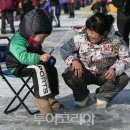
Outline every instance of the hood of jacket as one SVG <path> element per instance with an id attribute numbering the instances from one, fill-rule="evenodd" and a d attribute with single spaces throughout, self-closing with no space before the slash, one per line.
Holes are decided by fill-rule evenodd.
<path id="1" fill-rule="evenodd" d="M 25 15 L 21 21 L 20 25 L 19 26 L 19 31 L 22 36 L 26 38 L 27 38 L 34 34 L 38 34 L 42 33 L 46 34 L 50 34 L 52 30 L 52 26 L 49 20 L 49 19 L 42 9 L 33 9 L 33 10 L 29 12 L 26 14 Z"/>

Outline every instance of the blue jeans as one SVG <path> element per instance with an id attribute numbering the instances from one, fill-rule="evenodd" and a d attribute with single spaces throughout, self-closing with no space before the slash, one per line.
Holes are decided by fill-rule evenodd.
<path id="1" fill-rule="evenodd" d="M 13 14 L 14 10 L 2 10 L 2 14 L 1 18 L 2 18 L 1 31 L 5 31 L 5 24 L 7 23 L 5 23 L 7 12 L 8 14 L 9 22 L 11 31 L 14 31 L 14 19 Z"/>

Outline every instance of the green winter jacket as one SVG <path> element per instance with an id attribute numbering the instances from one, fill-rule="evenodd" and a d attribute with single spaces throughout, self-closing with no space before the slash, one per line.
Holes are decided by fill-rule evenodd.
<path id="1" fill-rule="evenodd" d="M 29 65 L 38 64 L 40 61 L 40 55 L 44 53 L 42 50 L 42 46 L 40 45 L 36 47 L 35 47 L 26 40 L 28 39 L 25 39 L 25 38 L 21 36 L 19 32 L 16 32 L 14 36 L 13 36 L 9 45 L 9 46 L 8 50 L 9 49 L 7 53 L 6 63 L 8 68 L 12 68 L 16 67 L 20 65 Z"/>

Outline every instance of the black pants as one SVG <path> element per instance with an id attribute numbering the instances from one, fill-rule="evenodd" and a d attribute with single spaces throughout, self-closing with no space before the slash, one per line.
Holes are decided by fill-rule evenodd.
<path id="1" fill-rule="evenodd" d="M 63 3 L 62 6 L 65 14 L 68 14 L 69 13 L 68 4 L 69 3 Z"/>
<path id="2" fill-rule="evenodd" d="M 1 16 L 2 14 L 1 18 L 2 18 L 1 31 L 3 31 L 4 32 L 6 28 L 6 22 L 5 24 L 7 14 L 10 16 L 8 17 L 9 19 L 10 28 L 13 33 L 15 29 L 14 26 L 14 17 L 13 16 L 14 10 L 2 10 L 2 12 Z"/>
<path id="3" fill-rule="evenodd" d="M 107 13 L 107 8 L 106 7 L 107 3 L 105 2 L 101 2 L 101 12 L 103 13 Z"/>
<path id="4" fill-rule="evenodd" d="M 70 18 L 74 18 L 75 16 L 75 4 L 73 3 L 68 3 L 69 12 Z"/>
<path id="5" fill-rule="evenodd" d="M 130 15 L 128 16 L 121 12 L 118 12 L 117 15 L 117 23 L 118 31 L 120 32 L 128 46 L 129 46 L 129 40 L 130 28 L 129 24 L 130 26 Z"/>
<path id="6" fill-rule="evenodd" d="M 65 71 L 62 75 L 65 82 L 68 86 L 72 89 L 74 97 L 76 101 L 81 101 L 85 99 L 88 95 L 89 93 L 89 89 L 88 91 L 87 85 L 94 84 L 101 86 L 96 90 L 96 98 L 102 100 L 107 101 L 111 101 L 124 87 L 128 84 L 129 78 L 124 72 L 121 76 L 115 78 L 117 79 L 113 80 L 109 80 L 105 79 L 105 72 L 104 74 L 95 76 L 90 73 L 86 68 L 84 74 L 81 78 L 78 78 L 75 74 L 71 69 L 70 67 L 65 70 Z"/>
<path id="7" fill-rule="evenodd" d="M 39 98 L 52 96 L 57 96 L 55 95 L 59 94 L 59 86 L 57 70 L 54 66 L 43 65 L 39 64 L 39 65 L 22 66 L 18 67 L 14 72 L 14 75 L 19 76 L 17 77 L 31 76 L 33 81 L 34 89 L 34 91 L 35 97 Z M 48 92 L 50 89 L 50 93 Z"/>

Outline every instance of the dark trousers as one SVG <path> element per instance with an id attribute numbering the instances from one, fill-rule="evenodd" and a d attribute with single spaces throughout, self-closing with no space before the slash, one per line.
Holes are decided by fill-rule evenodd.
<path id="1" fill-rule="evenodd" d="M 48 16 L 51 23 L 53 24 L 53 19 L 55 22 L 57 27 L 60 27 L 60 11 L 58 14 L 56 10 L 57 7 L 54 6 L 52 12 L 47 14 L 49 15 Z"/>
<path id="2" fill-rule="evenodd" d="M 121 75 L 117 77 L 113 80 L 109 80 L 105 79 L 105 72 L 104 74 L 95 76 L 90 73 L 86 68 L 84 71 L 84 73 L 82 77 L 80 78 L 77 77 L 71 69 L 70 67 L 65 70 L 65 71 L 62 75 L 65 82 L 68 86 L 72 89 L 74 97 L 76 101 L 81 101 L 85 99 L 88 95 L 89 93 L 89 89 L 88 91 L 87 85 L 94 84 L 101 86 L 96 90 L 96 98 L 102 100 L 107 101 L 111 101 L 123 88 L 127 85 L 130 78 L 124 73 Z"/>
<path id="3" fill-rule="evenodd" d="M 15 75 L 19 77 L 30 76 L 32 77 L 34 87 L 34 91 L 35 97 L 40 98 L 44 97 L 55 96 L 59 94 L 59 86 L 58 77 L 57 70 L 54 66 L 44 65 L 43 65 L 40 64 L 38 65 L 30 66 L 24 66 L 24 67 L 22 66 L 15 69 L 14 74 Z M 40 91 L 42 91 L 47 92 L 45 86 L 44 89 L 45 87 L 44 91 L 43 88 L 42 88 L 45 84 L 47 88 L 48 86 L 51 91 L 51 93 L 44 96 L 40 96 Z M 43 69 L 37 71 L 37 69 L 39 69 L 39 65 L 41 66 L 44 67 L 45 70 L 41 70 Z M 41 86 L 39 82 L 41 80 L 43 86 Z"/>
<path id="4" fill-rule="evenodd" d="M 8 17 L 11 30 L 12 31 L 14 32 L 15 28 L 14 30 L 14 18 L 13 14 L 14 10 L 2 10 L 2 17 L 1 15 L 2 19 L 1 31 L 5 31 L 5 26 L 6 26 L 5 22 L 7 14 L 8 14 L 9 17 Z"/>
<path id="5" fill-rule="evenodd" d="M 101 2 L 101 12 L 103 13 L 107 13 L 107 8 L 106 7 L 107 3 L 105 2 Z"/>
<path id="6" fill-rule="evenodd" d="M 74 18 L 75 16 L 75 4 L 73 3 L 68 3 L 69 13 L 70 14 L 70 18 Z"/>
<path id="7" fill-rule="evenodd" d="M 69 3 L 63 3 L 62 6 L 65 14 L 68 14 L 69 13 L 68 4 Z"/>
<path id="8" fill-rule="evenodd" d="M 129 46 L 129 40 L 130 28 L 129 24 L 130 26 L 130 15 L 128 16 L 121 12 L 118 12 L 117 15 L 117 24 L 118 30 L 123 37 L 128 46 Z"/>

